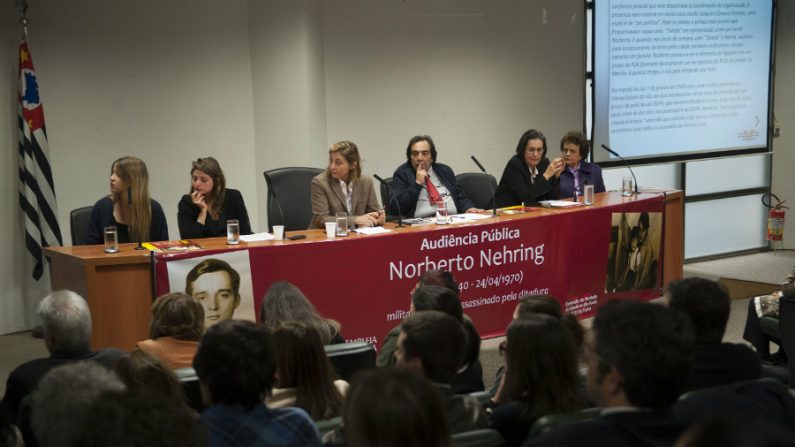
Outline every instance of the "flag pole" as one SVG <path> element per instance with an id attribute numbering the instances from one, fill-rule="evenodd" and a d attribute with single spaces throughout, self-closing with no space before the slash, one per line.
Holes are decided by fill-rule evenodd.
<path id="1" fill-rule="evenodd" d="M 28 33 L 27 29 L 28 21 L 26 14 L 28 6 L 27 0 L 17 0 L 17 7 L 20 17 L 19 21 L 22 26 L 22 33 L 23 31 L 22 39 L 27 40 Z"/>

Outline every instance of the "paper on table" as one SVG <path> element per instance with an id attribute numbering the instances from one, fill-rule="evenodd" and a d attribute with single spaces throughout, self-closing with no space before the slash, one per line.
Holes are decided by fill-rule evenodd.
<path id="1" fill-rule="evenodd" d="M 366 227 L 358 228 L 354 231 L 361 234 L 368 235 L 388 233 L 394 231 L 380 226 L 374 227 Z"/>
<path id="2" fill-rule="evenodd" d="M 461 214 L 457 214 L 450 216 L 452 218 L 452 222 L 461 222 L 474 221 L 486 219 L 493 217 L 493 215 L 489 214 L 464 213 L 463 213 Z"/>
<path id="3" fill-rule="evenodd" d="M 546 206 L 554 208 L 564 208 L 581 206 L 584 204 L 577 202 L 570 201 L 554 200 L 550 200 L 548 201 L 544 201 L 540 202 L 542 206 Z"/>
<path id="4" fill-rule="evenodd" d="M 245 242 L 249 242 L 266 241 L 275 239 L 274 235 L 267 233 L 255 233 L 257 234 L 245 235 L 241 235 L 239 239 Z"/>

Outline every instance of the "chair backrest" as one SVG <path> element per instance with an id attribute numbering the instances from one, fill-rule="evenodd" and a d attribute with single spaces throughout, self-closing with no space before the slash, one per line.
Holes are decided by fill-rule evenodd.
<path id="1" fill-rule="evenodd" d="M 496 178 L 489 174 L 479 173 L 463 173 L 456 176 L 456 181 L 466 196 L 474 203 L 475 207 L 485 209 L 491 208 L 492 197 L 492 193 L 497 191 L 497 183 Z M 466 210 L 459 210 L 460 213 Z"/>
<path id="2" fill-rule="evenodd" d="M 497 431 L 493 429 L 481 429 L 453 434 L 451 437 L 453 447 L 496 447 L 503 446 L 505 442 L 504 437 Z"/>
<path id="3" fill-rule="evenodd" d="M 322 169 L 306 167 L 287 167 L 270 170 L 263 172 L 268 187 L 267 206 L 268 226 L 270 231 L 274 225 L 284 225 L 286 230 L 304 230 L 310 225 L 312 217 L 311 196 L 311 179 L 321 173 Z"/>
<path id="4" fill-rule="evenodd" d="M 321 438 L 327 433 L 336 430 L 342 426 L 342 416 L 338 416 L 332 418 L 314 421 L 316 427 L 321 437 Z"/>
<path id="5" fill-rule="evenodd" d="M 375 368 L 376 351 L 373 345 L 366 342 L 353 342 L 334 344 L 325 346 L 326 353 L 339 377 L 344 380 L 349 381 L 356 371 Z"/>
<path id="6" fill-rule="evenodd" d="M 784 296 L 781 296 L 779 304 L 779 331 L 782 347 L 787 355 L 788 360 L 789 380 L 789 388 L 795 388 L 795 299 Z"/>
<path id="7" fill-rule="evenodd" d="M 87 229 L 89 224 L 90 216 L 93 206 L 87 206 L 72 210 L 70 213 L 70 225 L 72 245 L 85 245 L 86 243 L 85 238 Z"/>
<path id="8" fill-rule="evenodd" d="M 390 197 L 389 190 L 384 183 L 380 183 L 380 195 L 382 204 L 384 209 L 389 209 L 390 203 Z M 386 184 L 388 184 L 391 186 L 392 181 L 392 177 L 387 177 L 389 178 L 384 178 Z"/>
<path id="9" fill-rule="evenodd" d="M 532 439 L 550 430 L 572 424 L 577 422 L 595 419 L 600 416 L 600 408 L 596 407 L 582 410 L 575 412 L 546 415 L 536 420 L 531 427 L 528 438 Z"/>
<path id="10" fill-rule="evenodd" d="M 189 367 L 185 368 L 175 369 L 174 371 L 182 385 L 186 400 L 188 405 L 199 413 L 204 410 L 206 406 L 202 398 L 200 389 L 199 380 L 194 369 Z"/>

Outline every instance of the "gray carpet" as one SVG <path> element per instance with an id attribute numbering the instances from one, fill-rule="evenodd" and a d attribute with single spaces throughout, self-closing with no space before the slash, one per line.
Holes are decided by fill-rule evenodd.
<path id="1" fill-rule="evenodd" d="M 689 264 L 685 265 L 685 276 L 700 276 L 716 280 L 725 278 L 774 284 L 779 284 L 790 271 L 795 261 L 795 250 L 761 253 L 719 260 Z M 0 336 L 0 395 L 4 394 L 7 376 L 14 367 L 28 360 L 45 356 L 47 352 L 42 340 L 32 338 L 28 332 Z M 481 355 L 486 386 L 490 387 L 493 383 L 496 371 L 503 362 L 498 352 L 498 345 L 505 337 L 483 340 Z M 748 297 L 743 299 L 733 300 L 730 319 L 724 339 L 729 342 L 742 342 L 742 333 L 745 321 Z M 586 327 L 590 327 L 590 318 L 582 322 Z"/>

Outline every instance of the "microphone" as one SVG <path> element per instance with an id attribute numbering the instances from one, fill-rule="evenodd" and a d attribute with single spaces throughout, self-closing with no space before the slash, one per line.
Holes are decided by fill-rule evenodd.
<path id="1" fill-rule="evenodd" d="M 604 144 L 600 146 L 611 154 L 621 159 L 625 163 L 629 170 L 633 178 L 634 182 L 634 186 L 635 194 L 639 194 L 638 188 L 638 184 L 637 179 L 633 171 L 629 162 L 616 152 Z"/>
<path id="2" fill-rule="evenodd" d="M 491 195 L 492 199 L 493 209 L 493 216 L 497 217 L 496 199 L 494 191 L 490 181 L 487 181 Z M 488 176 L 486 169 L 483 166 L 476 158 L 473 154 L 471 158 L 481 171 Z"/>
<path id="3" fill-rule="evenodd" d="M 395 202 L 398 212 L 398 228 L 403 227 L 402 220 L 402 215 L 399 204 L 393 190 L 390 185 L 386 181 L 376 174 L 373 174 L 373 177 L 387 188 L 390 198 L 389 203 Z"/>

